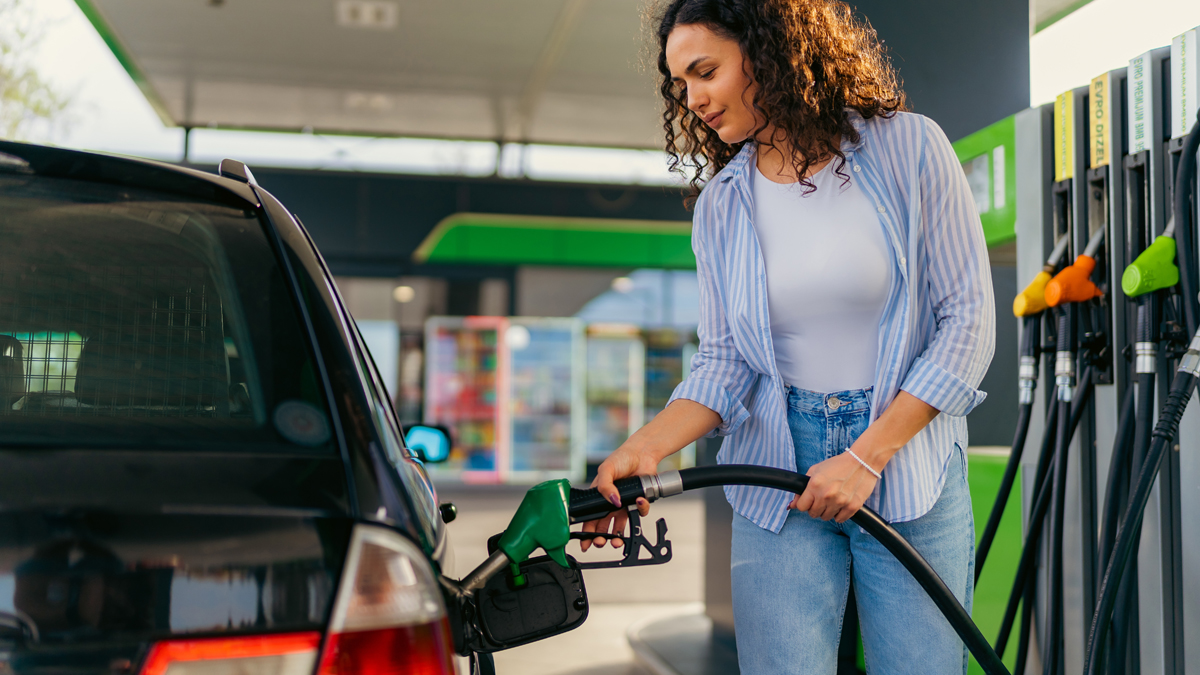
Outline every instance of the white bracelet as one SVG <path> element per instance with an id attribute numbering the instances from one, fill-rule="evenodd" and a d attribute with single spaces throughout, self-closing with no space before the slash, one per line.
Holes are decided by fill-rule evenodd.
<path id="1" fill-rule="evenodd" d="M 845 452 L 849 454 L 861 465 L 878 480 L 882 479 L 881 474 L 875 470 L 858 456 L 848 447 Z"/>

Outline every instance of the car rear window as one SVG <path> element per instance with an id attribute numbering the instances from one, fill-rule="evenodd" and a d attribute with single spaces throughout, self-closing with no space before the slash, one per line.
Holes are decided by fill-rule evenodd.
<path id="1" fill-rule="evenodd" d="M 133 439 L 159 445 L 221 442 L 330 448 L 330 423 L 305 331 L 300 328 L 292 298 L 256 212 L 116 186 L 29 175 L 0 176 L 0 430 L 0 444 L 127 445 Z"/>

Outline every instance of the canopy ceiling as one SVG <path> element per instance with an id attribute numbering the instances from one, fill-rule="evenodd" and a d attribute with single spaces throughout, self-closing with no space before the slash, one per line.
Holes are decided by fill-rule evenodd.
<path id="1" fill-rule="evenodd" d="M 166 122 L 180 126 L 267 129 L 635 147 L 661 147 L 653 74 L 641 65 L 644 48 L 640 0 L 285 0 L 76 0 Z"/>

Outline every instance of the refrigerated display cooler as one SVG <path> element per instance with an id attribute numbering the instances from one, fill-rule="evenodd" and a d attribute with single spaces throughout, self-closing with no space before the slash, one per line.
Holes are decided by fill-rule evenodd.
<path id="1" fill-rule="evenodd" d="M 530 483 L 553 478 L 583 479 L 585 468 L 586 408 L 584 382 L 586 350 L 583 321 L 575 318 L 535 318 L 516 317 L 509 319 L 505 343 L 511 370 L 507 399 L 510 412 L 506 454 L 510 459 L 504 479 L 514 483 Z"/>
<path id="2" fill-rule="evenodd" d="M 498 442 L 503 436 L 507 416 L 500 415 L 508 387 L 501 385 L 507 371 L 507 350 L 500 347 L 500 338 L 508 327 L 508 321 L 501 317 L 432 317 L 426 321 L 426 376 L 424 421 L 429 424 L 439 424 L 450 428 L 452 445 L 450 457 L 446 463 L 428 467 L 434 476 L 459 478 L 467 482 L 499 482 L 507 463 L 505 444 Z"/>
<path id="3" fill-rule="evenodd" d="M 644 338 L 646 347 L 646 387 L 644 421 L 648 423 L 666 406 L 675 388 L 688 375 L 691 356 L 696 350 L 696 338 L 694 333 L 670 328 L 646 329 Z M 695 445 L 694 442 L 661 462 L 659 467 L 660 471 L 693 467 L 695 463 Z"/>
<path id="4" fill-rule="evenodd" d="M 586 455 L 589 477 L 606 457 L 645 423 L 645 347 L 638 326 L 621 324 L 591 324 L 587 330 L 587 418 Z"/>

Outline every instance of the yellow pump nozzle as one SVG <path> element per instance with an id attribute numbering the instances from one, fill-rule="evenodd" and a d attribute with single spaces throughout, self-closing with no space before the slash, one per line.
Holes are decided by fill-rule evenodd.
<path id="1" fill-rule="evenodd" d="M 1041 271 L 1030 283 L 1013 301 L 1013 313 L 1017 318 L 1029 316 L 1042 312 L 1048 307 L 1045 300 L 1045 288 L 1052 278 L 1048 271 Z"/>
<path id="2" fill-rule="evenodd" d="M 1154 291 L 1174 286 L 1180 279 L 1179 269 L 1174 262 L 1176 251 L 1176 242 L 1172 237 L 1163 235 L 1156 238 L 1124 271 L 1121 282 L 1123 291 L 1127 297 L 1136 297 Z"/>
<path id="3" fill-rule="evenodd" d="M 1103 292 L 1091 281 L 1090 276 L 1096 265 L 1095 259 L 1087 255 L 1078 255 L 1073 265 L 1065 268 L 1046 285 L 1044 295 L 1046 304 L 1052 308 L 1064 303 L 1071 303 L 1082 302 L 1101 296 Z"/>

